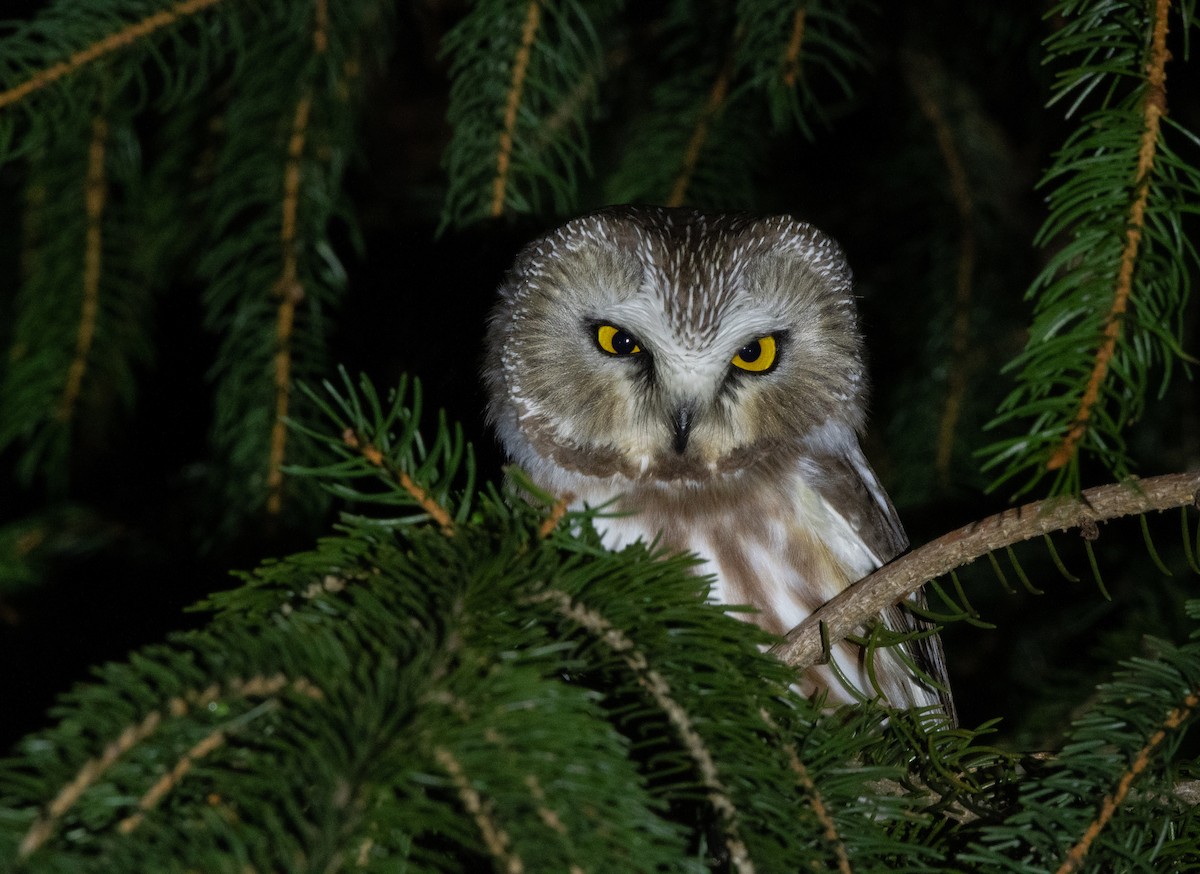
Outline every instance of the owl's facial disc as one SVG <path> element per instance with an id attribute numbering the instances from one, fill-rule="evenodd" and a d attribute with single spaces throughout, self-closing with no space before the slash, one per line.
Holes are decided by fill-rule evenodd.
<path id="1" fill-rule="evenodd" d="M 639 474 L 659 479 L 704 479 L 738 467 L 758 454 L 753 444 L 760 433 L 748 411 L 762 405 L 754 403 L 784 356 L 787 331 L 752 331 L 702 344 L 626 313 L 624 318 L 589 318 L 582 331 L 593 340 L 596 373 L 624 386 L 613 394 L 632 403 L 615 416 L 593 418 L 587 442 L 616 449 Z"/>

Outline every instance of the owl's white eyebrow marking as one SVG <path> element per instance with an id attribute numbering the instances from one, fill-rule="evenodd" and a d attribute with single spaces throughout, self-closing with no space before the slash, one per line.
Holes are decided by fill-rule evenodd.
<path id="1" fill-rule="evenodd" d="M 634 254 L 643 267 L 643 291 L 656 299 L 672 330 L 686 348 L 701 349 L 711 345 L 716 337 L 726 310 L 740 287 L 745 251 L 744 244 L 728 249 L 729 222 L 710 224 L 706 216 L 695 214 L 678 223 L 670 213 L 658 213 L 660 221 L 656 227 L 639 223 L 633 227 L 636 242 Z"/>

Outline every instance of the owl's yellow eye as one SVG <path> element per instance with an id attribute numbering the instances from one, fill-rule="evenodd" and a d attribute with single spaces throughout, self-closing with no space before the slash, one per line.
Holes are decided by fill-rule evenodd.
<path id="1" fill-rule="evenodd" d="M 626 331 L 611 325 L 600 325 L 597 329 L 596 340 L 601 350 L 611 355 L 626 356 L 638 353 L 642 351 L 636 339 Z"/>
<path id="2" fill-rule="evenodd" d="M 757 339 L 743 346 L 733 358 L 731 362 L 734 366 L 742 370 L 754 373 L 764 373 L 772 368 L 776 362 L 777 352 L 775 336 L 769 335 Z"/>

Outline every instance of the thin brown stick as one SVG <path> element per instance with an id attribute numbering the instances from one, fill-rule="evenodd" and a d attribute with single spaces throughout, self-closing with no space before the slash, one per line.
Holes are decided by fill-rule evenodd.
<path id="1" fill-rule="evenodd" d="M 274 376 L 275 406 L 269 448 L 267 484 L 268 490 L 267 513 L 274 516 L 281 512 L 283 499 L 283 466 L 288 435 L 286 421 L 290 402 L 291 380 L 291 344 L 296 307 L 304 297 L 304 288 L 298 277 L 297 240 L 297 221 L 302 173 L 301 162 L 306 142 L 312 95 L 307 93 L 300 98 L 295 108 L 284 173 L 281 228 L 280 236 L 282 259 L 281 274 L 274 287 L 274 293 L 278 298 Z"/>
<path id="2" fill-rule="evenodd" d="M 280 673 L 273 675 L 257 675 L 246 679 L 232 678 L 223 685 L 213 684 L 201 690 L 190 690 L 168 700 L 163 708 L 149 713 L 138 722 L 129 725 L 105 747 L 101 755 L 88 760 L 72 778 L 59 791 L 41 816 L 30 827 L 17 850 L 22 859 L 40 848 L 52 835 L 59 821 L 94 783 L 125 754 L 151 736 L 167 718 L 181 718 L 194 709 L 202 708 L 215 701 L 255 697 L 270 697 L 288 686 L 298 693 L 314 699 L 322 699 L 323 693 L 304 677 L 291 680 Z"/>
<path id="3" fill-rule="evenodd" d="M 942 486 L 949 485 L 951 464 L 957 426 L 968 385 L 970 337 L 970 310 L 976 252 L 975 213 L 969 178 L 951 127 L 929 84 L 931 78 L 933 62 L 926 58 L 912 57 L 905 64 L 906 78 L 922 114 L 932 127 L 939 151 L 949 176 L 951 196 L 958 216 L 960 230 L 955 282 L 954 307 L 951 332 L 951 354 L 948 371 L 946 398 L 938 427 L 934 467 Z"/>
<path id="4" fill-rule="evenodd" d="M 702 150 L 708 138 L 711 126 L 724 107 L 728 94 L 733 72 L 733 57 L 731 52 L 714 83 L 685 150 L 681 169 L 665 205 L 671 207 L 677 207 L 682 205 L 699 161 Z"/>
<path id="5" fill-rule="evenodd" d="M 821 825 L 824 836 L 834 850 L 839 874 L 852 874 L 852 870 L 846 849 L 831 815 L 807 768 L 800 759 L 797 749 L 792 742 L 784 740 L 784 749 L 788 758 L 789 765 L 809 801 L 810 806 Z M 774 731 L 778 732 L 778 727 L 767 711 L 764 709 L 760 711 L 760 717 Z"/>
<path id="6" fill-rule="evenodd" d="M 1183 703 L 1168 714 L 1161 728 L 1156 731 L 1138 753 L 1119 781 L 1115 790 L 1104 798 L 1098 816 L 1089 826 L 1082 837 L 1071 849 L 1055 874 L 1069 874 L 1079 868 L 1095 840 L 1110 821 L 1127 795 L 1135 779 L 1147 768 L 1154 753 L 1167 737 L 1169 732 L 1178 729 L 1200 703 L 1200 690 L 1193 690 L 1184 699 Z"/>
<path id="7" fill-rule="evenodd" d="M 1166 45 L 1170 0 L 1156 0 L 1154 24 L 1149 59 L 1146 69 L 1146 89 L 1143 105 L 1143 126 L 1134 181 L 1135 196 L 1130 206 L 1113 298 L 1105 323 L 1100 346 L 1097 350 L 1092 370 L 1070 429 L 1046 464 L 1048 470 L 1060 469 L 1074 458 L 1100 396 L 1101 390 L 1115 352 L 1132 291 L 1133 277 L 1145 224 L 1145 211 L 1150 189 L 1150 175 L 1154 169 L 1161 119 L 1166 111 L 1165 66 L 1170 55 Z"/>
<path id="8" fill-rule="evenodd" d="M 733 869 L 741 874 L 753 874 L 755 868 L 740 830 L 738 812 L 727 789 L 721 780 L 715 761 L 703 738 L 694 726 L 691 714 L 675 699 L 666 678 L 651 666 L 647 658 L 628 635 L 596 610 L 574 602 L 567 593 L 556 589 L 548 589 L 530 599 L 535 603 L 550 603 L 561 614 L 600 640 L 622 658 L 660 710 L 666 715 L 695 763 L 707 791 L 708 800 L 721 819 Z"/>
<path id="9" fill-rule="evenodd" d="M 541 0 L 530 0 L 523 29 L 521 43 L 514 60 L 511 83 L 508 93 L 503 127 L 501 131 L 497 156 L 497 172 L 493 184 L 493 197 L 490 213 L 494 218 L 503 214 L 517 117 L 533 46 L 540 23 L 541 13 Z"/>
<path id="10" fill-rule="evenodd" d="M 345 444 L 357 450 L 371 464 L 388 472 L 397 482 L 439 526 L 445 536 L 453 536 L 455 529 L 455 524 L 450 514 L 404 471 L 394 466 L 378 448 L 363 439 L 351 429 L 347 428 L 342 435 L 342 439 Z"/>
<path id="11" fill-rule="evenodd" d="M 302 166 L 312 108 L 312 94 L 310 89 L 300 97 L 295 107 L 284 169 L 280 239 L 282 272 L 272 291 L 278 298 L 273 382 L 275 401 L 269 448 L 267 479 L 268 494 L 266 508 L 268 515 L 276 516 L 282 511 L 284 474 L 282 469 L 285 461 L 288 432 L 286 420 L 290 404 L 292 355 L 292 341 L 296 309 L 306 294 L 300 280 L 297 250 L 297 219 L 301 198 Z M 313 35 L 313 50 L 318 55 L 324 54 L 328 47 L 328 0 L 315 0 Z"/>
<path id="12" fill-rule="evenodd" d="M 68 59 L 35 74 L 29 79 L 0 93 L 0 108 L 19 102 L 30 94 L 48 86 L 94 61 L 110 53 L 127 47 L 157 30 L 172 24 L 180 19 L 216 5 L 223 0 L 186 0 L 171 8 L 155 13 L 116 32 L 74 53 Z"/>
<path id="13" fill-rule="evenodd" d="M 443 534 L 450 536 L 454 533 L 455 527 L 454 523 L 448 512 L 430 496 L 424 489 L 414 482 L 408 474 L 401 470 L 396 470 L 395 474 L 399 483 L 418 503 L 442 529 Z"/>
<path id="14" fill-rule="evenodd" d="M 785 53 L 782 77 L 785 85 L 789 88 L 793 88 L 798 80 L 800 67 L 800 57 L 806 25 L 806 7 L 803 6 L 794 13 L 792 30 Z"/>
<path id="15" fill-rule="evenodd" d="M 328 0 L 315 0 L 313 39 L 314 52 L 320 56 L 328 50 L 328 33 L 329 21 Z"/>
<path id="16" fill-rule="evenodd" d="M 799 783 L 809 800 L 809 804 L 821 825 L 824 837 L 833 848 L 837 864 L 837 870 L 842 874 L 853 874 L 846 848 L 837 830 L 836 825 L 806 767 L 799 758 L 794 745 L 788 743 L 786 749 L 789 759 L 789 765 L 795 774 Z"/>
<path id="17" fill-rule="evenodd" d="M 69 368 L 58 417 L 62 422 L 69 422 L 73 415 L 86 373 L 98 319 L 102 260 L 102 221 L 108 190 L 105 163 L 108 123 L 103 117 L 98 116 L 93 119 L 86 171 L 85 206 L 87 221 L 84 248 L 84 266 L 82 280 L 82 301 L 74 356 Z"/>
<path id="18" fill-rule="evenodd" d="M 480 792 L 476 790 L 459 762 L 447 748 L 438 746 L 433 751 L 438 763 L 450 776 L 466 809 L 473 817 L 488 850 L 506 874 L 523 874 L 525 867 L 522 859 L 510 849 L 511 840 L 506 832 L 496 820 Z"/>
<path id="19" fill-rule="evenodd" d="M 212 752 L 224 744 L 227 736 L 224 730 L 218 729 L 208 734 L 184 754 L 169 771 L 162 775 L 142 796 L 137 803 L 138 811 L 118 823 L 117 830 L 123 834 L 129 834 L 144 821 L 146 813 L 155 807 L 162 798 L 182 781 L 195 762 Z"/>
<path id="20" fill-rule="evenodd" d="M 568 493 L 559 498 L 551 508 L 549 512 L 539 527 L 538 533 L 539 539 L 544 539 L 549 536 L 558 525 L 567 511 L 570 504 L 574 499 L 574 495 Z"/>
<path id="21" fill-rule="evenodd" d="M 955 530 L 899 558 L 840 593 L 787 634 L 786 640 L 774 649 L 777 656 L 800 672 L 817 663 L 823 656 L 822 627 L 830 644 L 836 643 L 888 607 L 901 601 L 928 582 L 995 550 L 1048 533 L 1086 526 L 1116 518 L 1189 505 L 1200 507 L 1200 470 L 1102 486 L 1085 490 L 1079 499 L 1064 497 L 1035 502 L 1011 509 Z"/>

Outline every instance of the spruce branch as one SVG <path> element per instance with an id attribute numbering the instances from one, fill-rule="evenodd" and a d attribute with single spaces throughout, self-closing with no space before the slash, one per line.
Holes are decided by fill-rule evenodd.
<path id="1" fill-rule="evenodd" d="M 316 2 L 256 37 L 247 50 L 253 59 L 235 66 L 213 169 L 206 226 L 208 247 L 197 268 L 205 281 L 205 326 L 220 338 L 216 361 L 210 372 L 216 387 L 211 436 L 214 451 L 231 471 L 220 496 L 229 510 L 219 522 L 223 534 L 244 521 L 273 527 L 323 513 L 325 496 L 312 484 L 287 475 L 289 468 L 311 460 L 288 434 L 287 421 L 309 422 L 314 411 L 293 390 L 298 381 L 317 378 L 326 369 L 330 329 L 349 279 L 331 237 L 338 225 L 352 225 L 342 177 L 356 147 L 355 127 L 361 110 L 351 78 L 361 57 L 389 35 L 376 5 L 370 0 L 329 8 Z"/>
<path id="2" fill-rule="evenodd" d="M 46 813 L 34 821 L 19 845 L 19 855 L 25 857 L 37 850 L 52 836 L 57 823 L 87 789 L 122 755 L 154 732 L 162 721 L 164 715 L 159 711 L 153 711 L 136 724 L 129 725 L 118 737 L 106 746 L 101 756 L 89 760 L 68 784 L 61 789 L 46 808 Z"/>
<path id="3" fill-rule="evenodd" d="M 651 665 L 634 640 L 600 613 L 584 604 L 574 602 L 568 593 L 551 588 L 531 596 L 531 603 L 549 603 L 564 617 L 577 624 L 591 635 L 599 639 L 625 662 L 636 677 L 639 684 L 653 699 L 656 705 L 667 717 L 698 769 L 710 803 L 719 815 L 733 866 L 741 874 L 753 874 L 755 866 L 740 832 L 739 815 L 728 790 L 723 784 L 713 754 L 696 728 L 686 709 L 674 698 L 669 683 L 662 674 Z"/>
<path id="4" fill-rule="evenodd" d="M 281 512 L 283 501 L 283 469 L 287 437 L 286 423 L 291 389 L 292 339 L 296 305 L 304 299 L 304 288 L 299 278 L 296 251 L 298 245 L 296 217 L 300 198 L 301 168 L 312 101 L 310 93 L 305 93 L 296 103 L 284 171 L 281 231 L 281 274 L 273 291 L 279 299 L 276 327 L 276 349 L 274 357 L 274 384 L 275 400 L 269 447 L 267 482 L 268 493 L 266 507 L 268 514 L 274 516 Z M 317 39 L 318 29 L 314 34 L 314 47 L 325 45 L 325 38 Z"/>
<path id="5" fill-rule="evenodd" d="M 37 72 L 28 79 L 0 92 L 0 109 L 19 102 L 34 92 L 49 86 L 108 55 L 126 48 L 159 30 L 168 27 L 189 16 L 194 15 L 218 4 L 224 0 L 182 0 L 168 8 L 131 23 L 71 54 L 68 59 Z"/>
<path id="6" fill-rule="evenodd" d="M 108 136 L 108 122 L 103 116 L 97 115 L 92 121 L 92 136 L 88 148 L 85 187 L 86 230 L 83 263 L 81 309 L 74 356 L 69 366 L 59 412 L 60 422 L 69 423 L 74 413 L 88 365 L 96 330 L 96 325 L 100 309 L 99 303 L 102 260 L 102 222 L 108 189 L 105 159 Z"/>
<path id="7" fill-rule="evenodd" d="M 1057 497 L 1025 504 L 955 530 L 897 559 L 840 593 L 787 634 L 785 641 L 774 648 L 774 653 L 799 672 L 822 660 L 826 646 L 840 641 L 879 613 L 920 589 L 924 584 L 996 550 L 1039 536 L 1074 528 L 1093 531 L 1097 522 L 1189 505 L 1200 507 L 1200 472 L 1172 474 L 1086 489 L 1079 498 Z"/>
<path id="8" fill-rule="evenodd" d="M 1056 754 L 1034 765 L 1020 780 L 1004 808 L 990 821 L 981 823 L 976 837 L 959 857 L 975 864 L 977 870 L 1026 870 L 1030 865 L 1046 871 L 1112 870 L 1136 854 L 1153 870 L 1188 870 L 1195 862 L 1198 810 L 1187 802 L 1186 784 L 1179 772 L 1188 768 L 1183 736 L 1200 713 L 1200 633 L 1193 632 L 1188 642 L 1178 645 L 1148 636 L 1143 640 L 1146 655 L 1129 659 L 1110 681 L 1100 684 L 1085 711 L 1075 718 Z M 1193 619 L 1200 618 L 1200 602 L 1190 599 L 1184 608 Z"/>
<path id="9" fill-rule="evenodd" d="M 1121 776 L 1114 790 L 1103 798 L 1096 819 L 1091 822 L 1082 837 L 1070 850 L 1055 874 L 1071 874 L 1082 866 L 1084 859 L 1100 834 L 1110 822 L 1126 799 L 1135 780 L 1147 770 L 1153 757 L 1170 735 L 1191 719 L 1200 703 L 1200 687 L 1187 693 L 1181 704 L 1170 711 L 1162 722 L 1162 726 L 1153 733 L 1145 744 L 1134 756 L 1127 770 Z"/>
<path id="10" fill-rule="evenodd" d="M 187 690 L 171 697 L 162 708 L 151 711 L 138 721 L 127 725 L 114 739 L 107 743 L 99 756 L 89 759 L 58 792 L 42 814 L 31 824 L 19 846 L 19 855 L 23 858 L 33 853 L 52 837 L 59 822 L 89 788 L 96 784 L 120 759 L 152 737 L 166 721 L 179 719 L 216 703 L 245 698 L 271 698 L 289 687 L 298 694 L 317 700 L 322 697 L 321 691 L 304 678 L 289 679 L 281 674 L 231 678 L 222 684 L 213 684 L 203 689 Z M 155 804 L 190 769 L 192 761 L 215 748 L 211 734 L 193 748 L 197 756 L 187 756 L 145 793 L 139 803 L 140 813 L 122 820 L 121 830 L 126 833 L 140 823 L 140 815 Z"/>
<path id="11" fill-rule="evenodd" d="M 1182 347 L 1183 316 L 1198 255 L 1182 224 L 1200 190 L 1200 166 L 1172 150 L 1167 135 L 1172 129 L 1195 145 L 1196 137 L 1165 118 L 1168 22 L 1172 11 L 1170 1 L 1108 3 L 1091 0 L 1059 4 L 1065 23 L 1046 43 L 1050 59 L 1066 59 L 1051 103 L 1072 98 L 1068 116 L 1090 98 L 1100 102 L 1070 134 L 1041 183 L 1055 186 L 1048 196 L 1050 210 L 1034 243 L 1058 246 L 1026 293 L 1036 303 L 1027 346 L 1003 369 L 1016 372 L 1018 384 L 1002 402 L 989 427 L 1016 424 L 1023 433 L 1001 439 L 985 449 L 985 470 L 999 469 L 992 488 L 1023 472 L 1029 478 L 1017 491 L 1024 492 L 1052 473 L 1054 493 L 1079 491 L 1081 454 L 1092 455 L 1120 479 L 1130 469 L 1124 430 L 1145 409 L 1151 374 L 1161 365 L 1161 392 L 1166 389 L 1174 364 L 1193 360 Z M 1187 4 L 1179 11 L 1186 31 L 1196 24 Z"/>
<path id="12" fill-rule="evenodd" d="M 315 479 L 343 500 L 369 505 L 418 507 L 421 514 L 405 522 L 433 519 L 444 536 L 450 537 L 470 513 L 474 499 L 474 458 L 459 426 L 450 427 L 440 415 L 435 439 L 427 446 L 418 429 L 422 398 L 420 381 L 412 381 L 404 380 L 389 392 L 385 402 L 364 375 L 354 384 L 344 369 L 339 369 L 341 387 L 325 382 L 323 395 L 301 382 L 298 388 L 327 421 L 316 427 L 290 421 L 291 428 L 310 439 L 317 451 L 338 460 L 317 467 L 289 466 L 289 472 Z M 370 479 L 384 484 L 385 492 L 373 492 L 348 485 L 351 479 Z M 451 490 L 462 478 L 463 494 L 453 496 Z M 401 520 L 390 519 L 386 524 L 399 525 Z"/>
<path id="13" fill-rule="evenodd" d="M 343 431 L 342 439 L 346 445 L 359 451 L 363 459 L 370 465 L 381 469 L 430 516 L 446 536 L 452 536 L 455 528 L 453 520 L 449 512 L 432 497 L 427 490 L 418 485 L 406 471 L 401 468 L 362 435 L 348 428 Z"/>
<path id="14" fill-rule="evenodd" d="M 180 783 L 196 763 L 225 744 L 228 736 L 228 730 L 219 727 L 206 735 L 184 753 L 181 758 L 138 799 L 136 811 L 117 823 L 116 830 L 123 835 L 128 835 L 144 822 L 147 814 L 175 787 Z"/>
<path id="15" fill-rule="evenodd" d="M 605 69 L 604 39 L 622 5 L 620 1 L 548 3 L 543 0 L 490 0 L 476 4 L 444 37 L 440 53 L 449 59 L 451 86 L 447 116 L 454 133 L 442 157 L 449 176 L 442 216 L 442 228 L 512 213 L 535 214 L 550 210 L 561 213 L 577 210 L 578 175 L 592 171 L 587 122 L 598 97 L 595 83 Z"/>
<path id="16" fill-rule="evenodd" d="M 1094 363 L 1072 424 L 1058 447 L 1046 462 L 1047 470 L 1057 470 L 1074 459 L 1101 395 L 1101 387 L 1107 376 L 1121 332 L 1133 287 L 1133 278 L 1146 221 L 1146 209 L 1160 136 L 1160 122 L 1166 111 L 1165 69 L 1169 54 L 1166 44 L 1170 0 L 1155 0 L 1153 26 L 1149 57 L 1146 66 L 1145 91 L 1142 101 L 1142 128 L 1133 183 L 1134 196 L 1129 208 L 1111 305 L 1105 318 L 1101 343 L 1095 354 Z"/>
<path id="17" fill-rule="evenodd" d="M 796 780 L 808 800 L 810 807 L 821 826 L 823 836 L 833 849 L 839 874 L 853 874 L 846 847 L 840 835 L 836 824 L 810 772 L 801 759 L 794 743 L 786 739 L 783 744 L 789 766 L 796 776 Z M 772 730 L 778 733 L 778 727 L 764 708 L 760 713 L 763 720 Z"/>
<path id="18" fill-rule="evenodd" d="M 27 184 L 34 191 L 28 200 L 27 229 L 22 257 L 28 270 L 14 295 L 9 347 L 0 371 L 0 448 L 19 445 L 18 477 L 28 484 L 42 478 L 55 494 L 64 494 L 75 471 L 87 468 L 86 447 L 98 446 L 115 431 L 120 418 L 110 414 L 132 405 L 136 369 L 153 354 L 147 336 L 151 299 L 164 281 L 162 268 L 172 232 L 149 226 L 156 216 L 145 200 L 150 184 L 141 184 L 134 121 L 123 106 L 104 95 L 99 110 L 91 94 L 75 115 L 56 126 L 53 140 L 29 162 Z"/>
<path id="19" fill-rule="evenodd" d="M 782 68 L 782 80 L 785 87 L 789 89 L 795 88 L 801 71 L 801 65 L 800 60 L 808 11 L 806 6 L 802 6 L 795 11 L 790 34 L 784 56 Z"/>
<path id="20" fill-rule="evenodd" d="M 496 174 L 493 184 L 493 194 L 490 211 L 493 217 L 501 216 L 505 207 L 509 168 L 512 159 L 513 139 L 531 54 L 541 19 L 541 0 L 529 0 L 519 46 L 512 65 L 511 82 L 505 104 L 505 112 L 496 155 Z"/>
<path id="21" fill-rule="evenodd" d="M 474 788 L 473 781 L 465 772 L 461 764 L 448 749 L 440 745 L 434 747 L 434 755 L 437 762 L 450 776 L 464 806 L 474 819 L 485 845 L 495 861 L 500 864 L 505 874 L 522 874 L 527 869 L 521 859 L 511 848 L 511 838 L 499 824 L 480 792 Z"/>
<path id="22" fill-rule="evenodd" d="M 813 119 L 823 119 L 828 85 L 845 97 L 851 94 L 849 72 L 864 61 L 857 44 L 862 42 L 856 26 L 853 5 L 845 0 L 809 0 L 799 3 L 789 0 L 739 0 L 736 11 L 739 40 L 734 78 L 756 97 L 764 98 L 776 130 L 794 128 L 810 139 L 814 136 Z"/>

